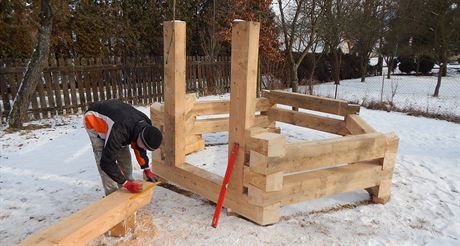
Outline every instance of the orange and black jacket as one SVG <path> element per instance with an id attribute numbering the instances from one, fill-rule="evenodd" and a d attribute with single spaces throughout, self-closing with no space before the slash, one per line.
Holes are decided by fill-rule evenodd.
<path id="1" fill-rule="evenodd" d="M 139 134 L 149 123 L 151 126 L 151 121 L 145 114 L 131 106 L 118 100 L 109 100 L 92 103 L 89 107 L 84 116 L 85 129 L 95 134 L 105 142 L 100 162 L 101 169 L 110 177 L 119 184 L 123 184 L 126 180 L 122 171 L 116 163 L 116 159 L 123 146 L 131 145 L 135 153 L 136 158 L 142 169 L 147 168 L 149 161 L 147 155 L 146 150 L 139 148 L 136 143 Z"/>

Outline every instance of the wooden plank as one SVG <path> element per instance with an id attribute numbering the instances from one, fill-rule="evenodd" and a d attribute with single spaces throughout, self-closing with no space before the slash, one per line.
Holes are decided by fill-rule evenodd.
<path id="1" fill-rule="evenodd" d="M 66 104 L 62 106 L 64 107 L 66 114 L 72 113 L 71 112 L 71 106 L 70 99 L 69 86 L 70 82 L 69 81 L 69 75 L 67 71 L 63 70 L 60 73 L 60 83 L 62 88 L 62 92 L 64 99 L 64 103 Z M 64 67 L 66 66 L 64 58 L 59 58 L 58 60 L 58 64 L 60 67 Z"/>
<path id="2" fill-rule="evenodd" d="M 373 128 L 358 115 L 355 115 L 351 114 L 346 116 L 345 120 L 345 124 L 346 128 L 350 133 L 355 135 L 358 134 L 373 133 L 378 132 Z"/>
<path id="3" fill-rule="evenodd" d="M 373 134 L 353 135 L 337 138 L 325 139 L 305 142 L 286 144 L 286 155 L 282 157 L 267 157 L 251 150 L 250 166 L 254 170 L 263 174 L 273 173 L 281 171 L 288 172 L 293 172 L 310 170 L 344 164 L 376 159 L 383 158 L 386 150 L 386 138 L 392 136 L 379 133 L 371 133 Z"/>
<path id="4" fill-rule="evenodd" d="M 68 73 L 68 79 L 70 87 L 71 102 L 71 106 L 73 113 L 77 113 L 78 111 L 77 91 L 76 84 L 76 73 L 75 71 Z M 71 59 L 66 59 L 66 66 L 72 67 L 73 66 L 72 61 Z"/>
<path id="5" fill-rule="evenodd" d="M 284 174 L 283 172 L 279 172 L 267 175 L 261 174 L 251 171 L 249 167 L 245 166 L 244 169 L 244 186 L 247 187 L 250 185 L 254 186 L 261 190 L 261 191 L 266 192 L 281 191 L 283 187 L 283 178 Z"/>
<path id="6" fill-rule="evenodd" d="M 30 104 L 31 108 L 29 108 L 29 111 L 31 111 L 33 115 L 33 119 L 40 119 L 40 111 L 38 102 L 37 98 L 36 91 L 32 94 L 31 98 L 31 102 Z"/>
<path id="7" fill-rule="evenodd" d="M 163 104 L 156 102 L 152 104 L 150 110 L 150 115 L 152 123 L 154 126 L 159 127 L 164 125 L 164 104 Z"/>
<path id="8" fill-rule="evenodd" d="M 186 59 L 186 91 L 187 93 L 192 91 L 191 88 L 191 83 L 192 85 L 191 78 L 191 65 L 190 61 L 191 57 L 189 56 L 187 56 Z"/>
<path id="9" fill-rule="evenodd" d="M 93 97 L 91 81 L 90 74 L 88 71 L 83 71 L 82 69 L 83 85 L 84 83 L 86 101 L 88 105 L 93 102 L 94 102 Z M 82 58 L 81 61 L 81 65 L 83 66 L 87 66 L 89 61 L 86 58 Z"/>
<path id="10" fill-rule="evenodd" d="M 112 228 L 120 222 L 127 218 L 140 208 L 150 203 L 153 192 L 154 184 L 145 182 L 144 185 L 144 191 L 140 193 L 129 193 L 126 189 L 121 189 L 77 212 L 44 230 L 32 235 L 18 245 L 85 245 L 107 231 Z"/>
<path id="11" fill-rule="evenodd" d="M 271 108 L 268 113 L 269 120 L 278 121 L 299 126 L 340 135 L 344 136 L 345 135 L 349 134 L 349 132 L 345 126 L 345 121 L 337 119 L 296 111 L 283 109 L 279 108 Z M 352 116 L 357 116 L 356 114 Z"/>
<path id="12" fill-rule="evenodd" d="M 344 192 L 349 192 L 361 189 L 372 187 L 380 183 L 385 176 L 387 171 L 381 169 L 379 162 L 366 162 L 309 172 L 291 175 L 284 177 L 283 190 L 267 193 L 260 190 L 256 186 L 249 185 L 249 200 L 254 204 L 261 206 L 268 204 L 272 204 L 279 201 L 283 205 L 287 205 L 311 199 L 315 199 L 326 196 Z"/>
<path id="13" fill-rule="evenodd" d="M 116 57 L 115 63 L 121 67 L 117 70 L 116 71 L 116 80 L 115 80 L 117 91 L 117 98 L 121 100 L 124 100 L 125 98 L 124 94 L 125 95 L 124 91 L 125 87 L 124 87 L 122 79 L 122 75 L 123 71 L 121 65 L 121 59 L 120 57 Z"/>
<path id="14" fill-rule="evenodd" d="M 165 145 L 165 150 L 166 164 L 170 166 L 181 166 L 185 161 L 185 144 L 184 137 L 186 136 L 185 131 L 185 70 L 186 58 L 185 54 L 186 28 L 186 23 L 182 21 L 167 21 L 163 23 L 164 39 L 164 96 L 165 104 L 164 108 L 165 112 L 164 125 Z"/>
<path id="15" fill-rule="evenodd" d="M 103 86 L 102 91 L 105 95 L 105 100 L 108 100 L 112 98 L 111 95 L 112 94 L 111 92 L 110 77 L 111 69 L 102 69 L 100 72 L 100 77 L 101 75 L 100 81 L 101 81 Z M 104 65 L 108 65 L 108 58 L 106 57 L 102 57 L 101 60 L 101 64 Z"/>
<path id="16" fill-rule="evenodd" d="M 93 102 L 96 102 L 100 100 L 98 89 L 98 84 L 97 71 L 89 71 L 88 76 L 91 84 L 92 90 L 92 94 Z M 88 61 L 90 66 L 96 64 L 94 58 L 90 58 Z"/>
<path id="17" fill-rule="evenodd" d="M 106 82 L 104 77 L 103 76 L 104 70 L 98 70 L 96 71 L 95 72 L 95 76 L 97 81 L 99 93 L 99 96 L 100 100 L 106 100 L 105 85 Z M 102 59 L 101 57 L 97 57 L 96 60 L 96 64 L 97 66 L 101 66 L 102 64 Z"/>
<path id="18" fill-rule="evenodd" d="M 185 154 L 188 155 L 188 154 L 202 150 L 205 146 L 205 141 L 203 139 L 199 139 L 191 143 L 187 143 L 185 147 Z"/>
<path id="19" fill-rule="evenodd" d="M 147 90 L 146 94 L 147 102 L 150 104 L 154 102 L 154 98 L 153 87 L 154 86 L 153 81 L 154 77 L 153 74 L 152 61 L 152 57 L 149 56 L 148 59 L 148 67 L 146 72 L 147 74 Z"/>
<path id="20" fill-rule="evenodd" d="M 229 118 L 225 117 L 225 118 L 208 119 L 202 120 L 197 120 L 194 125 L 192 129 L 191 134 L 199 134 L 208 133 L 219 132 L 228 131 L 229 125 Z"/>
<path id="21" fill-rule="evenodd" d="M 217 114 L 228 114 L 230 110 L 230 100 L 217 100 L 213 101 L 203 101 L 195 102 L 194 106 L 193 111 L 197 116 Z M 267 98 L 257 98 L 256 101 L 256 112 L 265 111 L 269 110 L 272 106 Z"/>
<path id="22" fill-rule="evenodd" d="M 202 96 L 206 95 L 205 80 L 204 82 L 203 73 L 203 64 L 202 66 L 203 57 L 196 57 L 198 58 L 197 63 L 197 72 L 198 78 L 197 76 L 198 82 L 198 87 L 200 95 Z"/>
<path id="23" fill-rule="evenodd" d="M 52 77 L 53 83 L 53 87 L 55 95 L 56 102 L 57 108 L 57 114 L 59 115 L 63 115 L 63 100 L 61 86 L 59 80 L 60 74 L 57 70 L 56 72 L 53 72 Z M 57 62 L 56 59 L 52 58 L 50 58 L 51 62 L 51 66 L 57 66 Z"/>
<path id="24" fill-rule="evenodd" d="M 160 64 L 155 67 L 157 75 L 155 79 L 156 79 L 156 101 L 159 102 L 163 102 L 164 100 L 164 95 L 163 97 L 164 89 L 164 77 L 161 75 L 163 70 L 161 66 L 160 68 Z"/>
<path id="25" fill-rule="evenodd" d="M 317 111 L 322 112 L 344 116 L 351 114 L 357 114 L 359 111 L 359 105 L 355 105 L 349 104 L 346 101 L 326 98 L 315 96 L 288 92 L 276 90 L 270 91 L 263 91 L 263 96 L 267 98 L 274 103 L 282 104 L 300 108 L 308 109 Z"/>
<path id="26" fill-rule="evenodd" d="M 87 106 L 85 91 L 85 87 L 84 82 L 82 78 L 82 74 L 81 70 L 77 70 L 75 73 L 79 99 L 78 105 L 80 106 L 81 112 L 85 112 L 87 108 L 86 104 Z M 76 59 L 75 61 L 75 65 L 77 66 L 81 66 L 81 59 Z"/>
<path id="27" fill-rule="evenodd" d="M 131 105 L 133 102 L 133 98 L 132 89 L 133 77 L 132 75 L 133 71 L 131 59 L 132 58 L 126 57 L 123 58 L 124 66 L 123 75 L 124 79 L 125 95 L 126 102 L 130 103 Z"/>
<path id="28" fill-rule="evenodd" d="M 116 99 L 120 98 L 118 96 L 117 79 L 118 75 L 118 69 L 114 70 L 113 70 L 109 73 L 110 81 L 111 93 L 111 97 L 112 99 Z M 115 66 L 116 64 L 116 57 L 112 57 L 112 56 L 108 58 L 108 63 Z"/>
<path id="29" fill-rule="evenodd" d="M 196 56 L 192 56 L 191 59 L 192 59 L 191 64 L 191 72 L 192 90 L 197 93 L 198 93 L 197 80 L 197 71 L 196 60 Z"/>
<path id="30" fill-rule="evenodd" d="M 46 96 L 50 113 L 51 117 L 52 116 L 56 115 L 56 110 L 55 97 L 53 89 L 53 83 L 51 75 L 51 72 L 44 71 L 43 73 L 44 75 L 46 92 Z"/>
<path id="31" fill-rule="evenodd" d="M 190 94 L 186 94 L 184 100 L 184 106 L 185 104 L 184 113 L 186 118 L 189 117 L 196 117 L 196 114 L 193 113 L 192 110 L 196 101 L 196 94 L 194 93 L 188 93 Z"/>
<path id="32" fill-rule="evenodd" d="M 259 153 L 265 156 L 270 157 L 281 157 L 286 154 L 285 141 L 285 137 L 284 135 L 268 132 L 262 132 L 264 133 L 253 134 L 251 135 L 247 134 L 246 145 L 247 143 L 247 150 L 251 150 Z"/>
<path id="33" fill-rule="evenodd" d="M 148 72 L 147 74 L 148 67 L 144 67 L 141 69 L 142 85 L 142 99 L 143 99 L 142 103 L 144 104 L 148 104 L 148 84 L 147 86 L 148 80 Z M 143 64 L 147 63 L 147 60 L 144 56 L 143 63 Z"/>
<path id="34" fill-rule="evenodd" d="M 154 172 L 162 178 L 174 183 L 203 197 L 214 202 L 217 202 L 218 197 L 223 178 L 220 176 L 186 163 L 181 167 L 168 166 L 164 164 L 161 164 L 161 161 L 156 161 L 152 163 Z M 264 207 L 261 207 L 248 203 L 247 196 L 243 194 L 228 190 L 224 202 L 224 207 L 228 208 L 242 216 L 262 225 L 272 224 L 278 222 L 279 218 L 278 214 L 279 210 L 279 204 L 275 204 Z"/>
<path id="35" fill-rule="evenodd" d="M 188 135 L 185 140 L 187 145 L 189 145 L 201 140 L 202 140 L 202 135 Z"/>
<path id="36" fill-rule="evenodd" d="M 206 119 L 200 120 L 196 120 L 196 121 L 191 131 L 191 134 L 198 134 L 209 133 L 218 132 L 229 131 L 229 118 L 225 117 L 225 118 Z M 257 126 L 264 127 L 268 125 L 269 121 L 267 116 L 260 115 L 256 116 L 255 115 L 254 125 L 252 126 Z"/>
<path id="37" fill-rule="evenodd" d="M 31 103 L 31 106 L 34 120 L 35 119 L 40 119 L 40 110 L 38 98 L 38 94 L 37 92 L 38 84 L 37 86 L 32 94 L 30 99 Z M 22 79 L 21 80 L 22 82 Z"/>
<path id="38" fill-rule="evenodd" d="M 260 23 L 254 22 L 238 21 L 234 21 L 232 26 L 231 73 L 231 81 L 229 133 L 229 154 L 233 147 L 233 143 L 239 143 L 240 146 L 230 183 L 230 189 L 239 192 L 244 192 L 243 183 L 243 168 L 247 160 L 245 153 L 246 130 L 255 125 L 255 104 L 257 73 L 258 54 Z"/>
<path id="39" fill-rule="evenodd" d="M 37 90 L 40 101 L 39 107 L 39 111 L 41 112 L 43 118 L 48 118 L 48 114 L 47 110 L 48 106 L 46 101 L 45 90 L 44 88 L 45 84 L 44 77 L 44 73 L 40 81 L 38 81 L 36 90 Z"/>
<path id="40" fill-rule="evenodd" d="M 139 62 L 137 57 L 133 57 L 134 66 L 133 69 L 134 69 L 133 72 L 132 77 L 133 75 L 133 84 L 132 82 L 133 88 L 133 102 L 134 104 L 138 104 L 142 102 L 140 87 L 141 89 L 141 72 L 140 74 L 141 69 L 138 62 Z"/>

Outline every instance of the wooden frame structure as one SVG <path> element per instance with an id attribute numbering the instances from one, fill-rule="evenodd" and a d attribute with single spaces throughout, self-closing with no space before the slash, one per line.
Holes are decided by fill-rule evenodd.
<path id="1" fill-rule="evenodd" d="M 198 102 L 193 94 L 185 94 L 185 21 L 164 22 L 164 34 L 165 52 L 164 56 L 165 98 L 164 104 L 156 103 L 151 106 L 151 114 L 152 122 L 163 131 L 165 140 L 162 146 L 153 153 L 153 169 L 159 176 L 194 192 L 216 203 L 223 177 L 184 162 L 185 156 L 204 147 L 203 133 L 229 131 L 229 143 L 239 142 L 240 148 L 224 206 L 236 213 L 262 225 L 275 223 L 280 219 L 279 210 L 281 206 L 329 195 L 361 189 L 367 189 L 374 202 L 385 203 L 389 198 L 392 179 L 399 139 L 394 133 L 386 134 L 378 133 L 359 116 L 359 105 L 349 104 L 343 101 L 281 91 L 263 91 L 263 98 L 256 98 L 256 87 L 259 31 L 261 25 L 256 22 L 237 21 L 233 22 L 232 39 L 231 91 L 230 100 Z M 285 138 L 275 126 L 276 121 L 336 134 L 338 138 L 309 141 L 287 145 Z M 334 118 L 281 108 L 276 105 L 281 104 L 340 116 Z M 228 118 L 199 119 L 200 116 L 230 114 Z"/>

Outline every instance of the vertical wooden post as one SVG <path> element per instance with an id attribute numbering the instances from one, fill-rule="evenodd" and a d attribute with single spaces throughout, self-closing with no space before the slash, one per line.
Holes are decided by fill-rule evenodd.
<path id="1" fill-rule="evenodd" d="M 390 199 L 392 182 L 392 177 L 394 170 L 397 156 L 397 152 L 399 144 L 399 138 L 395 134 L 391 134 L 386 140 L 387 144 L 386 149 L 382 163 L 382 170 L 389 170 L 387 173 L 388 176 L 383 179 L 378 186 L 373 187 L 366 189 L 369 193 L 374 203 L 384 204 Z"/>
<path id="2" fill-rule="evenodd" d="M 255 103 L 256 93 L 259 38 L 260 23 L 256 22 L 238 21 L 234 21 L 232 29 L 231 71 L 230 117 L 229 122 L 229 154 L 234 143 L 237 142 L 240 146 L 238 157 L 236 160 L 230 184 L 230 189 L 243 193 L 243 171 L 247 158 L 245 155 L 245 138 L 246 130 L 253 126 L 255 121 Z"/>
<path id="3" fill-rule="evenodd" d="M 165 113 L 164 117 L 165 151 L 165 162 L 167 165 L 182 166 L 185 160 L 185 84 L 186 58 L 185 54 L 186 34 L 186 23 L 182 21 L 168 21 L 163 23 L 164 39 L 164 89 Z"/>

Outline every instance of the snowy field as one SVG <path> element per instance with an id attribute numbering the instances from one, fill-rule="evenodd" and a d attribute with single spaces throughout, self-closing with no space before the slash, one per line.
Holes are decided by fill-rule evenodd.
<path id="1" fill-rule="evenodd" d="M 437 74 L 430 76 L 419 76 L 393 75 L 390 80 L 385 77 L 383 84 L 383 95 L 382 92 L 382 76 L 367 77 L 365 83 L 360 82 L 360 79 L 343 80 L 338 87 L 337 98 L 360 103 L 360 104 L 373 101 L 378 102 L 382 100 L 385 102 L 391 102 L 397 107 L 401 109 L 414 109 L 434 114 L 448 115 L 451 114 L 456 116 L 460 116 L 460 65 L 449 65 L 448 77 L 443 77 L 438 98 L 432 97 L 437 81 Z M 314 87 L 314 94 L 327 97 L 334 98 L 336 86 L 332 83 L 324 83 Z M 306 86 L 300 89 L 306 91 Z"/>
<path id="2" fill-rule="evenodd" d="M 351 192 L 289 206 L 282 209 L 282 220 L 275 225 L 263 227 L 241 218 L 222 215 L 218 229 L 213 229 L 210 225 L 215 206 L 197 196 L 189 194 L 180 194 L 161 187 L 155 189 L 153 202 L 140 211 L 141 224 L 135 234 L 118 240 L 102 236 L 93 245 L 321 245 L 460 245 L 460 125 L 440 120 L 412 117 L 403 114 L 369 110 L 361 107 L 361 117 L 381 132 L 396 132 L 401 139 L 393 183 L 392 198 L 386 205 L 368 204 L 369 195 L 364 191 Z M 87 134 L 83 128 L 81 116 L 58 117 L 52 121 L 34 122 L 40 124 L 51 124 L 49 128 L 13 133 L 0 132 L 1 150 L 0 161 L 0 245 L 14 245 L 32 233 L 44 228 L 103 197 L 102 188 Z M 188 156 L 188 162 L 222 175 L 226 166 L 227 145 L 208 146 L 201 152 Z M 328 134 L 279 123 L 283 133 L 288 135 L 291 142 L 303 139 L 327 138 Z M 227 140 L 227 135 L 223 133 L 205 135 L 207 144 L 224 144 Z M 137 179 L 142 177 L 139 167 L 134 165 Z M 142 106 L 141 111 L 148 113 L 148 109 Z"/>

